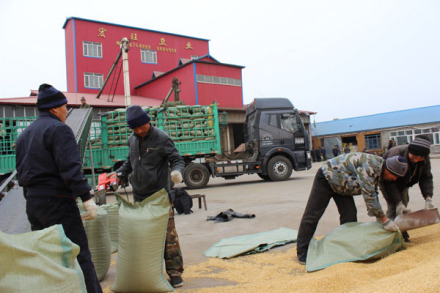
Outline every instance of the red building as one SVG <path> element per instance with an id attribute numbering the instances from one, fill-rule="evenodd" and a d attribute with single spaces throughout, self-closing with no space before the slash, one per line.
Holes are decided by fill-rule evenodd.
<path id="1" fill-rule="evenodd" d="M 144 97 L 162 101 L 168 93 L 171 87 L 171 81 L 176 76 L 180 82 L 180 99 L 189 105 L 204 104 L 210 104 L 215 100 L 222 107 L 243 108 L 242 81 L 242 66 L 221 63 L 209 55 L 209 40 L 109 23 L 73 17 L 67 19 L 64 25 L 66 43 L 67 92 L 97 94 L 100 90 L 112 67 L 120 50 L 121 39 L 126 37 L 130 41 L 128 54 L 130 91 L 131 95 Z M 124 84 L 122 74 L 122 67 L 121 62 L 115 66 L 113 77 L 110 77 L 104 91 L 124 95 Z"/>

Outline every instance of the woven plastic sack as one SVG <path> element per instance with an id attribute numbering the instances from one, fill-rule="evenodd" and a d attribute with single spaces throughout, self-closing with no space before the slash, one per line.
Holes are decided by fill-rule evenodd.
<path id="1" fill-rule="evenodd" d="M 111 249 L 112 253 L 114 253 L 118 251 L 118 233 L 119 213 L 119 209 L 120 203 L 114 203 L 110 204 L 105 204 L 100 206 L 107 212 L 108 216 L 108 228 L 110 235 L 111 245 Z"/>
<path id="2" fill-rule="evenodd" d="M 19 234 L 8 234 L 0 231 L 0 292 L 5 293 L 17 293 L 78 292 L 87 292 L 85 286 L 83 273 L 76 258 L 80 250 L 79 246 L 70 241 L 65 234 L 62 225 L 55 225 L 45 229 Z"/>
<path id="3" fill-rule="evenodd" d="M 310 242 L 307 255 L 306 270 L 309 272 L 323 269 L 335 264 L 356 261 L 369 261 L 385 257 L 390 254 L 405 248 L 404 240 L 400 232 L 392 232 L 384 230 L 382 224 L 377 222 L 362 223 L 356 222 L 351 222 L 342 225 L 335 229 L 320 240 L 313 238 Z"/>
<path id="4" fill-rule="evenodd" d="M 165 292 L 174 291 L 173 287 L 169 284 L 163 273 L 165 241 L 168 221 L 170 209 L 170 205 L 167 192 L 162 189 L 141 202 L 133 203 L 127 202 L 122 196 L 116 195 L 121 201 L 121 205 L 119 211 L 119 230 L 118 251 L 115 281 L 111 290 L 118 292 Z"/>
<path id="5" fill-rule="evenodd" d="M 112 252 L 110 235 L 108 225 L 108 214 L 102 207 L 98 206 L 98 211 L 97 216 L 95 219 L 87 221 L 83 221 L 88 241 L 89 249 L 92 257 L 92 261 L 94 265 L 98 280 L 101 281 L 105 278 L 110 266 Z"/>

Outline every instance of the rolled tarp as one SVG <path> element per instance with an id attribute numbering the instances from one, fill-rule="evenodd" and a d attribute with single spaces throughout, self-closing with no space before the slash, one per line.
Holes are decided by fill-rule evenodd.
<path id="1" fill-rule="evenodd" d="M 204 255 L 209 257 L 226 258 L 230 258 L 246 254 L 259 253 L 267 251 L 274 247 L 283 245 L 290 243 L 295 242 L 297 238 L 297 230 L 282 227 L 274 230 L 228 238 L 220 240 L 205 252 Z"/>

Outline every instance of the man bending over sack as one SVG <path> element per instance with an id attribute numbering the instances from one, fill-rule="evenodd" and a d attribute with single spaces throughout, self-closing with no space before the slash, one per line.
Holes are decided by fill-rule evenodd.
<path id="1" fill-rule="evenodd" d="M 431 171 L 431 165 L 429 156 L 431 143 L 429 137 L 425 135 L 418 135 L 411 143 L 391 148 L 384 156 L 384 159 L 394 156 L 402 156 L 406 158 L 408 162 L 408 170 L 404 177 L 400 178 L 394 182 L 381 182 L 380 189 L 387 202 L 388 209 L 386 213 L 386 217 L 393 219 L 398 215 L 404 214 L 409 212 L 407 208 L 409 200 L 409 196 L 408 191 L 410 187 L 418 183 L 422 194 L 425 200 L 425 209 L 435 208 L 432 198 L 433 194 L 433 177 Z M 410 242 L 408 233 L 404 230 L 402 234 L 406 242 Z"/>
<path id="2" fill-rule="evenodd" d="M 368 210 L 368 215 L 374 216 L 382 223 L 385 230 L 392 231 L 396 231 L 399 229 L 395 223 L 386 217 L 381 207 L 378 196 L 378 185 L 380 180 L 393 181 L 400 177 L 404 176 L 408 168 L 406 158 L 397 156 L 391 157 L 386 160 L 378 156 L 364 153 L 351 153 L 338 156 L 329 160 L 317 171 L 309 198 L 299 228 L 297 240 L 297 256 L 300 263 L 305 265 L 309 243 L 313 236 L 317 227 L 319 221 L 328 205 L 331 198 L 335 201 L 340 215 L 340 224 L 351 222 L 357 222 L 357 210 L 353 196 L 362 194 Z"/>

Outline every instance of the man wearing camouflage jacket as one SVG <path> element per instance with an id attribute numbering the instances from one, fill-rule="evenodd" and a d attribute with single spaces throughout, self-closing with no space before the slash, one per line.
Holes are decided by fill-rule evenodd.
<path id="1" fill-rule="evenodd" d="M 398 227 L 394 222 L 386 217 L 381 207 L 378 196 L 378 188 L 379 180 L 393 181 L 400 177 L 404 176 L 408 168 L 406 159 L 398 156 L 391 157 L 385 160 L 378 156 L 364 153 L 351 153 L 338 156 L 327 161 L 318 171 L 315 177 L 311 192 L 300 224 L 297 241 L 297 253 L 298 259 L 301 264 L 305 264 L 306 260 L 309 243 L 313 236 L 317 227 L 318 223 L 330 201 L 331 197 L 335 201 L 340 215 L 340 225 L 349 222 L 357 222 L 357 211 L 353 196 L 362 194 L 367 207 L 368 215 L 374 216 L 384 225 L 384 229 L 390 231 L 397 231 Z"/>

